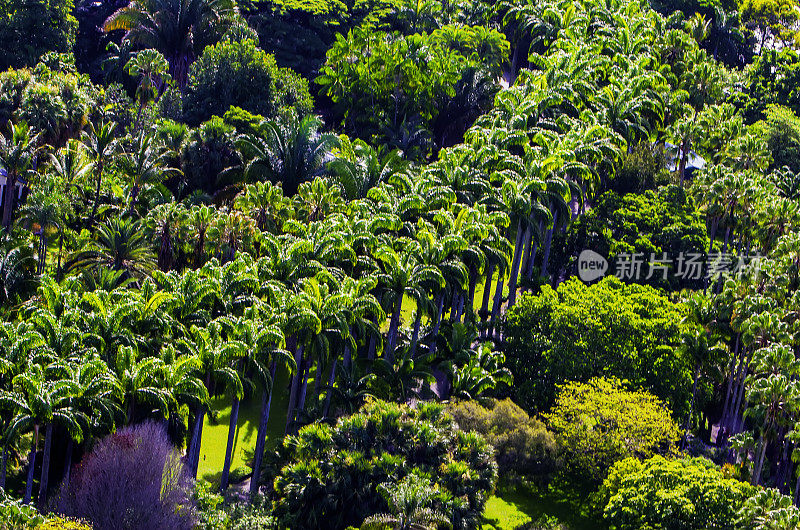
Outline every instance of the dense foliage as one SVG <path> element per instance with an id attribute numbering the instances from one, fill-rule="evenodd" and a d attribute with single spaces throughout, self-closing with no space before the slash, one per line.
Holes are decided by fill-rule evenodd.
<path id="1" fill-rule="evenodd" d="M 687 407 L 691 383 L 690 360 L 676 347 L 680 344 L 682 309 L 654 288 L 634 284 L 629 286 L 610 276 L 588 287 L 575 277 L 563 283 L 555 290 L 545 285 L 537 296 L 523 296 L 508 314 L 504 328 L 507 358 L 516 383 L 513 390 L 516 401 L 530 410 L 545 411 L 553 404 L 559 385 L 571 380 L 584 382 L 596 376 L 615 376 L 629 381 L 634 387 L 648 390 L 670 404 L 672 410 L 683 411 Z"/>
<path id="2" fill-rule="evenodd" d="M 569 383 L 560 388 L 556 403 L 545 417 L 548 425 L 555 433 L 563 450 L 566 471 L 580 481 L 600 482 L 614 463 L 630 456 L 648 458 L 655 454 L 670 454 L 679 435 L 677 425 L 662 402 L 647 392 L 625 390 L 618 380 L 595 378 L 586 383 Z"/>
<path id="3" fill-rule="evenodd" d="M 376 491 L 376 485 L 385 483 L 390 490 L 403 477 L 415 475 L 431 482 L 437 490 L 434 503 L 455 528 L 475 528 L 482 512 L 484 504 L 497 479 L 497 468 L 492 456 L 492 448 L 481 435 L 459 431 L 442 406 L 430 404 L 411 407 L 376 401 L 369 403 L 356 414 L 339 420 L 335 426 L 312 425 L 302 428 L 299 433 L 284 440 L 280 470 L 275 478 L 276 514 L 288 527 L 343 528 L 349 525 L 359 525 L 368 516 L 385 512 L 385 499 Z"/>

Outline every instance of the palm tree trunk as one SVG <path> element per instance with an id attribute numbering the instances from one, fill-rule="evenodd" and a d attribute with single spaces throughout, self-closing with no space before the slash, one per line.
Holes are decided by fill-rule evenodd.
<path id="1" fill-rule="evenodd" d="M 720 425 L 724 426 L 727 419 L 727 415 L 731 397 L 737 364 L 736 363 L 740 353 L 740 340 L 741 334 L 737 333 L 733 350 L 733 354 L 729 369 L 730 373 L 728 378 L 725 399 L 722 410 L 722 417 L 720 421 Z"/>
<path id="2" fill-rule="evenodd" d="M 197 407 L 195 414 L 195 422 L 193 428 L 192 438 L 190 444 L 187 454 L 187 458 L 191 474 L 193 478 L 196 478 L 198 472 L 200 447 L 202 442 L 202 435 L 205 412 L 205 408 L 202 404 Z"/>
<path id="3" fill-rule="evenodd" d="M 29 467 L 27 472 L 25 493 L 23 501 L 24 504 L 29 504 L 31 500 L 33 487 L 34 473 L 36 455 L 39 433 L 39 426 L 34 424 L 34 434 L 30 452 L 29 455 Z"/>
<path id="4" fill-rule="evenodd" d="M 326 395 L 325 402 L 323 410 L 323 418 L 327 418 L 329 412 L 332 394 L 333 394 L 333 388 L 335 381 L 336 370 L 338 359 L 334 356 L 331 367 L 328 379 L 328 387 L 326 391 Z M 348 352 L 349 350 L 349 344 L 345 344 L 345 351 Z"/>
<path id="5" fill-rule="evenodd" d="M 762 431 L 762 436 L 759 447 L 759 453 L 756 461 L 754 464 L 754 469 L 753 476 L 751 481 L 752 485 L 759 485 L 761 480 L 761 475 L 763 468 L 766 450 L 768 444 Z"/>
<path id="6" fill-rule="evenodd" d="M 397 296 L 388 334 L 386 347 L 384 353 L 389 361 L 393 362 L 394 358 L 393 354 L 400 322 L 404 293 L 402 290 Z"/>
<path id="7" fill-rule="evenodd" d="M 692 395 L 690 403 L 690 408 L 684 427 L 684 433 L 683 438 L 681 442 L 681 449 L 685 449 L 688 438 L 695 401 L 698 383 L 700 375 L 700 366 L 698 365 L 695 371 L 693 384 L 692 391 Z"/>
<path id="8" fill-rule="evenodd" d="M 14 198 L 16 187 L 17 177 L 14 171 L 9 171 L 6 179 L 5 194 L 3 208 L 3 226 L 7 233 L 10 229 L 12 218 L 12 212 L 14 204 Z"/>
<path id="9" fill-rule="evenodd" d="M 44 505 L 46 498 L 49 479 L 49 471 L 53 432 L 53 426 L 52 422 L 47 425 L 46 429 L 45 442 L 43 454 L 41 477 L 38 501 L 40 505 Z"/>
<path id="10" fill-rule="evenodd" d="M 493 307 L 488 332 L 490 339 L 493 335 L 494 329 L 497 324 L 499 317 L 502 300 L 504 280 L 504 272 L 502 268 L 498 270 L 498 278 L 496 284 Z"/>
<path id="11" fill-rule="evenodd" d="M 517 227 L 517 232 L 515 240 L 514 252 L 509 279 L 509 291 L 508 306 L 509 308 L 514 305 L 516 298 L 516 292 L 520 262 L 523 248 L 523 238 L 530 238 L 530 229 L 526 228 L 523 233 L 522 219 L 519 219 Z"/>
<path id="12" fill-rule="evenodd" d="M 64 485 L 69 485 L 71 471 L 73 447 L 74 445 L 73 441 L 71 437 L 69 437 L 66 450 L 64 469 L 64 473 L 62 481 Z"/>
<path id="13" fill-rule="evenodd" d="M 309 358 L 306 361 L 306 367 L 304 371 L 303 383 L 301 388 L 297 406 L 295 414 L 295 419 L 298 420 L 300 413 L 304 411 L 305 406 L 305 402 L 307 394 L 308 382 L 310 375 L 312 367 L 312 362 Z"/>
<path id="14" fill-rule="evenodd" d="M 232 407 L 227 441 L 226 452 L 220 485 L 221 494 L 225 492 L 228 486 L 233 449 L 237 427 L 240 404 L 240 400 L 234 396 Z"/>
<path id="15" fill-rule="evenodd" d="M 297 393 L 299 386 L 299 382 L 303 365 L 303 345 L 298 343 L 295 353 L 295 361 L 296 371 L 292 378 L 287 414 L 285 430 L 285 434 L 288 434 L 291 425 L 294 417 L 294 409 L 296 401 Z"/>
<path id="16" fill-rule="evenodd" d="M 3 444 L 2 463 L 0 469 L 0 489 L 5 490 L 6 477 L 8 454 L 8 444 L 7 442 Z"/>
<path id="17" fill-rule="evenodd" d="M 558 220 L 558 210 L 553 215 L 553 223 L 552 227 L 547 232 L 545 238 L 545 242 L 541 273 L 544 277 L 549 277 L 547 270 L 548 267 L 552 240 L 555 228 L 557 224 Z"/>
<path id="18" fill-rule="evenodd" d="M 441 323 L 444 306 L 444 300 L 445 296 L 444 292 L 440 292 L 438 296 L 437 309 L 437 314 L 432 332 L 431 341 L 429 346 L 429 350 L 432 357 L 435 354 L 439 331 Z"/>
<path id="19" fill-rule="evenodd" d="M 418 307 L 417 309 L 411 343 L 411 358 L 414 358 L 416 353 L 419 338 L 419 334 L 421 323 L 422 313 Z"/>
<path id="20" fill-rule="evenodd" d="M 271 369 L 271 381 L 270 388 L 262 393 L 262 400 L 261 415 L 257 435 L 254 455 L 253 474 L 251 478 L 250 489 L 251 500 L 253 499 L 258 490 L 258 482 L 261 471 L 261 466 L 266 443 L 267 429 L 270 413 L 276 369 L 276 364 L 274 360 Z"/>
<path id="21" fill-rule="evenodd" d="M 467 299 L 465 303 L 464 316 L 465 323 L 467 318 L 469 315 L 470 322 L 474 322 L 474 301 L 478 278 L 477 272 L 473 271 L 469 279 L 469 287 Z"/>
<path id="22" fill-rule="evenodd" d="M 483 323 L 488 317 L 488 312 L 489 302 L 491 295 L 491 285 L 494 269 L 495 268 L 494 264 L 490 264 L 485 272 L 486 278 L 480 312 L 480 318 Z M 482 330 L 482 338 L 485 338 L 485 330 Z"/>

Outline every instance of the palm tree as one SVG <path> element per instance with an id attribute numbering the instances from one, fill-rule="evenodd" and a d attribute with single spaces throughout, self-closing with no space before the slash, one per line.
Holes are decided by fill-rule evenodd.
<path id="1" fill-rule="evenodd" d="M 449 520 L 444 514 L 430 508 L 438 492 L 427 479 L 412 474 L 407 476 L 397 484 L 382 484 L 377 487 L 379 491 L 388 504 L 391 513 L 374 515 L 367 518 L 361 528 L 365 530 L 377 530 L 389 527 L 395 530 L 434 530 L 441 525 L 451 525 Z"/>
<path id="2" fill-rule="evenodd" d="M 290 196 L 295 194 L 300 183 L 320 175 L 330 155 L 330 151 L 338 142 L 337 136 L 327 133 L 319 133 L 318 130 L 322 123 L 318 116 L 308 115 L 298 118 L 294 112 L 280 121 L 265 121 L 260 125 L 265 135 L 246 135 L 237 142 L 250 161 L 245 166 L 246 174 L 252 178 L 264 176 L 276 182 L 281 182 L 285 194 Z"/>
<path id="3" fill-rule="evenodd" d="M 137 413 L 136 404 L 148 404 L 158 410 L 161 417 L 167 417 L 171 398 L 170 389 L 166 388 L 160 377 L 165 363 L 160 358 L 148 357 L 141 358 L 131 347 L 123 347 L 117 355 L 113 366 L 113 370 L 122 400 L 122 404 L 127 424 L 134 424 Z"/>
<path id="4" fill-rule="evenodd" d="M 97 227 L 97 239 L 90 242 L 86 249 L 75 254 L 65 266 L 66 271 L 76 268 L 85 268 L 96 270 L 107 268 L 124 272 L 127 277 L 141 278 L 147 275 L 155 268 L 156 262 L 151 243 L 148 239 L 146 231 L 142 229 L 141 220 L 134 221 L 125 218 L 115 217 L 108 222 Z"/>
<path id="5" fill-rule="evenodd" d="M 417 247 L 408 242 L 409 247 L 400 253 L 389 247 L 382 247 L 376 251 L 375 256 L 381 262 L 383 271 L 378 275 L 378 282 L 389 295 L 389 302 L 393 304 L 392 314 L 384 353 L 391 362 L 393 357 L 400 321 L 404 296 L 409 295 L 412 299 L 419 300 L 425 299 L 427 286 L 436 286 L 440 289 L 444 288 L 444 279 L 440 271 L 435 267 L 422 263 L 417 256 Z"/>
<path id="6" fill-rule="evenodd" d="M 54 186 L 54 181 L 47 181 L 40 184 L 22 207 L 19 214 L 20 220 L 30 225 L 39 237 L 39 242 L 37 250 L 38 261 L 36 273 L 41 274 L 45 271 L 48 243 L 48 234 L 55 230 L 60 230 L 64 221 L 65 211 L 70 205 L 64 203 L 64 196 Z M 59 251 L 59 266 L 61 256 Z"/>
<path id="7" fill-rule="evenodd" d="M 162 54 L 152 49 L 147 49 L 136 53 L 126 65 L 126 71 L 131 75 L 139 79 L 136 93 L 136 97 L 139 102 L 139 108 L 137 112 L 136 123 L 138 127 L 142 127 L 141 118 L 142 112 L 149 102 L 158 100 L 159 95 L 171 80 L 168 73 L 169 64 Z"/>
<path id="8" fill-rule="evenodd" d="M 33 430 L 33 437 L 29 459 L 25 493 L 23 503 L 31 502 L 34 476 L 35 460 L 41 428 L 45 427 L 45 445 L 43 454 L 42 477 L 40 483 L 40 500 L 44 500 L 47 488 L 53 429 L 55 423 L 65 427 L 72 438 L 79 438 L 81 434 L 80 426 L 76 418 L 76 412 L 72 406 L 72 399 L 75 393 L 75 385 L 69 380 L 48 381 L 44 369 L 35 363 L 29 370 L 14 377 L 12 384 L 14 390 L 0 393 L 0 407 L 14 410 L 15 415 L 6 434 L 7 438 L 13 438 L 29 430 Z"/>
<path id="9" fill-rule="evenodd" d="M 38 144 L 40 137 L 40 133 L 34 134 L 30 127 L 24 122 L 17 123 L 9 122 L 9 132 L 0 136 L 0 169 L 4 170 L 6 179 L 5 192 L 3 203 L 3 226 L 7 233 L 10 229 L 12 221 L 12 212 L 15 202 L 17 184 L 21 178 L 29 179 L 35 171 L 35 164 L 40 151 Z"/>
<path id="10" fill-rule="evenodd" d="M 228 392 L 237 399 L 241 399 L 244 391 L 240 376 L 232 367 L 233 361 L 241 357 L 244 353 L 244 345 L 238 341 L 226 341 L 220 336 L 221 326 L 216 320 L 205 329 L 194 326 L 189 330 L 189 337 L 180 339 L 177 346 L 180 351 L 195 357 L 199 360 L 200 366 L 198 374 L 211 395 L 214 389 L 221 389 Z M 194 478 L 197 474 L 202 437 L 203 424 L 207 409 L 207 402 L 200 402 L 195 410 L 195 417 L 187 457 L 189 468 Z"/>
<path id="11" fill-rule="evenodd" d="M 116 123 L 112 121 L 101 121 L 97 127 L 93 122 L 90 122 L 87 130 L 82 132 L 82 141 L 86 149 L 93 164 L 93 170 L 95 177 L 95 188 L 94 199 L 91 213 L 88 220 L 89 223 L 93 222 L 97 214 L 100 198 L 100 193 L 104 169 L 107 162 L 112 155 L 117 150 L 118 144 L 115 134 Z"/>
<path id="12" fill-rule="evenodd" d="M 130 178 L 129 195 L 129 214 L 134 217 L 137 199 L 144 186 L 161 182 L 173 173 L 180 173 L 180 170 L 168 166 L 168 161 L 171 154 L 168 150 L 157 144 L 155 135 L 143 131 L 135 140 L 131 150 L 124 153 L 120 160 L 124 173 Z"/>
<path id="13" fill-rule="evenodd" d="M 125 39 L 143 47 L 156 49 L 166 57 L 170 66 L 169 72 L 182 88 L 186 84 L 190 65 L 198 54 L 208 45 L 213 44 L 224 32 L 236 11 L 235 3 L 231 0 L 136 0 L 112 14 L 105 22 L 103 26 L 104 31 L 126 30 Z"/>
<path id="14" fill-rule="evenodd" d="M 332 174 L 332 180 L 338 185 L 344 198 L 350 201 L 365 198 L 368 191 L 380 183 L 387 181 L 392 174 L 404 169 L 405 164 L 397 150 L 392 150 L 387 153 L 383 150 L 377 150 L 359 138 L 352 142 L 347 136 L 341 136 L 339 140 L 338 151 L 335 158 L 329 162 L 327 168 Z"/>
<path id="15" fill-rule="evenodd" d="M 5 303 L 18 299 L 35 288 L 36 261 L 33 256 L 33 251 L 30 246 L 18 244 L 18 240 L 12 236 L 7 235 L 0 238 L 0 297 Z"/>

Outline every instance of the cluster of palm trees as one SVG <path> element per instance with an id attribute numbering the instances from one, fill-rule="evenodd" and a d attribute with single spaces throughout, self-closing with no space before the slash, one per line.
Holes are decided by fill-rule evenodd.
<path id="1" fill-rule="evenodd" d="M 290 372 L 286 429 L 353 409 L 384 380 L 395 400 L 427 392 L 445 372 L 444 395 L 472 398 L 508 379 L 499 354 L 475 343 L 499 337 L 503 308 L 515 304 L 520 288 L 561 279 L 548 267 L 553 240 L 606 186 L 620 157 L 639 143 L 676 140 L 684 155 L 709 135 L 696 124 L 713 124 L 726 80 L 694 40 L 635 2 L 516 2 L 499 8 L 512 45 L 514 85 L 498 94 L 493 109 L 470 128 L 463 144 L 442 150 L 437 161 L 422 167 L 403 161 L 403 153 L 321 133 L 316 117 L 294 117 L 261 123 L 256 132 L 235 137 L 239 191 L 215 202 L 197 192 L 177 203 L 163 182 L 182 173 L 181 160 L 167 138 L 135 128 L 126 134 L 109 121 L 98 121 L 47 157 L 37 134 L 20 122 L 0 139 L 0 162 L 10 178 L 60 187 L 50 193 L 84 209 L 38 198 L 25 203 L 17 224 L 38 228 L 36 272 L 44 277 L 37 293 L 0 327 L 0 417 L 3 421 L 4 463 L 31 439 L 25 500 L 32 499 L 36 456 L 43 442 L 40 499 L 48 495 L 53 438 L 67 441 L 66 481 L 74 445 L 150 416 L 163 419 L 179 442 L 187 441 L 187 464 L 195 474 L 211 396 L 227 395 L 233 407 L 221 488 L 227 487 L 239 405 L 247 397 L 260 398 L 262 407 L 253 469 L 258 478 L 277 372 Z M 718 333 L 711 320 L 697 316 L 697 333 L 685 340 L 697 361 L 697 378 L 710 366 L 717 340 L 735 341 L 728 371 L 725 422 L 732 434 L 743 430 L 742 406 L 750 400 L 761 424 L 755 477 L 759 477 L 769 443 L 792 440 L 784 418 L 794 418 L 770 392 L 777 387 L 794 388 L 794 365 L 779 345 L 793 342 L 776 333 L 791 318 L 789 309 L 772 320 L 758 316 L 797 301 L 774 294 L 796 280 L 797 252 L 789 223 L 770 217 L 764 193 L 753 194 L 753 182 L 783 198 L 779 207 L 796 212 L 797 179 L 779 172 L 763 178 L 762 148 L 750 139 L 733 142 L 728 162 L 716 165 L 693 187 L 708 215 L 711 249 L 724 231 L 724 249 L 761 248 L 776 255 L 769 299 L 764 301 L 762 280 L 713 287 L 714 300 L 747 300 L 731 317 L 733 333 Z M 197 0 L 134 1 L 110 19 L 105 29 L 129 29 L 129 39 L 165 54 L 171 76 L 180 83 L 214 21 L 234 15 L 230 4 Z M 72 234 L 65 250 L 61 244 L 68 227 L 93 229 L 90 240 Z M 48 258 L 49 236 L 58 232 L 58 259 Z M 13 226 L 13 203 L 4 208 L 4 227 Z M 108 179 L 124 184 L 122 193 L 109 192 Z M 14 271 L 2 277 L 7 291 Z"/>

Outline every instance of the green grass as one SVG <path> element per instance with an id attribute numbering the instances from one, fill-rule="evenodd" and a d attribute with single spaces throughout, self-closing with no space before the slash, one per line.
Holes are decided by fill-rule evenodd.
<path id="1" fill-rule="evenodd" d="M 585 505 L 587 495 L 568 489 L 560 489 L 556 485 L 540 491 L 532 487 L 519 486 L 515 488 L 501 487 L 496 494 L 488 499 L 485 509 L 482 530 L 514 530 L 531 521 L 554 523 L 553 528 L 559 528 L 558 524 L 568 530 L 592 530 L 598 526 L 587 513 L 589 507 Z"/>
<path id="2" fill-rule="evenodd" d="M 198 477 L 214 482 L 218 482 L 223 468 L 230 420 L 231 404 L 228 398 L 221 397 L 213 400 L 211 408 L 215 417 L 212 419 L 207 416 L 205 420 L 198 469 Z M 231 468 L 232 476 L 238 469 L 240 474 L 246 474 L 251 472 L 250 464 L 256 441 L 256 437 L 261 410 L 261 401 L 258 396 L 243 402 L 240 407 Z M 274 391 L 267 433 L 267 447 L 274 447 L 283 438 L 288 401 L 288 392 L 286 388 L 288 381 L 288 373 L 278 373 L 275 379 Z"/>

